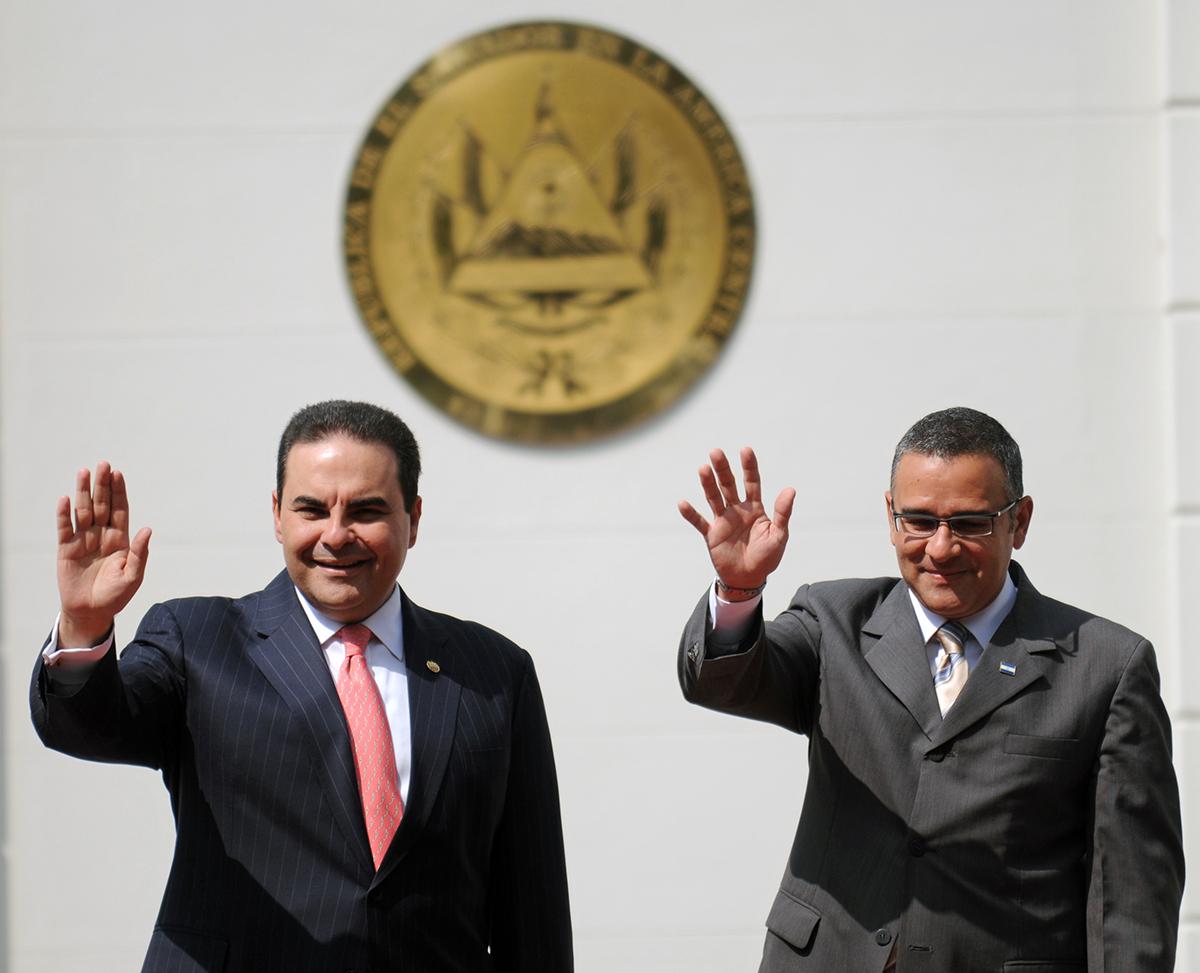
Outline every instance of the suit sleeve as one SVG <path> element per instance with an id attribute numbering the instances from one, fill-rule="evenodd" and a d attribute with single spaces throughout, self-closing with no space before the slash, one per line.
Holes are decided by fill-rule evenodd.
<path id="1" fill-rule="evenodd" d="M 574 967 L 571 924 L 558 788 L 550 735 L 539 685 L 531 659 L 523 653 L 524 666 L 514 707 L 509 777 L 504 809 L 494 846 L 489 900 L 492 904 L 491 933 L 493 968 L 499 973 L 571 973 Z"/>
<path id="2" fill-rule="evenodd" d="M 1159 973 L 1173 968 L 1184 872 L 1178 787 L 1172 764 L 1170 725 L 1160 696 L 1158 673 L 1151 644 L 1143 640 L 1137 645 L 1117 685 L 1106 722 L 1095 779 L 1091 871 L 1088 893 L 1088 970 L 1092 973 Z"/>
<path id="3" fill-rule="evenodd" d="M 184 696 L 181 635 L 177 621 L 167 605 L 155 605 L 144 618 L 133 641 L 117 659 L 114 651 L 107 652 L 80 686 L 55 686 L 40 653 L 33 675 L 30 700 L 34 729 L 47 747 L 80 758 L 106 762 L 127 763 L 163 769 L 177 737 Z"/>
<path id="4" fill-rule="evenodd" d="M 678 675 L 685 698 L 690 702 L 729 714 L 773 723 L 798 733 L 809 733 L 813 724 L 819 675 L 820 625 L 809 601 L 807 585 L 797 591 L 788 609 L 769 624 L 763 621 L 761 603 L 741 651 L 728 654 L 723 646 L 714 651 L 708 596 L 700 601 L 685 627 L 678 653 Z"/>

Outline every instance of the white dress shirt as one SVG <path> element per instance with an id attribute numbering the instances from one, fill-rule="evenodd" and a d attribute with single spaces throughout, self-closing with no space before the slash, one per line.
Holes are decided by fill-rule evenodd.
<path id="1" fill-rule="evenodd" d="M 998 595 L 981 611 L 968 617 L 955 620 L 967 629 L 971 636 L 963 647 L 969 675 L 979 662 L 984 649 L 1014 605 L 1018 592 L 1010 576 L 1006 573 L 1004 585 Z M 933 635 L 947 619 L 927 609 L 910 588 L 909 594 L 921 632 L 926 641 L 926 651 L 930 662 L 931 678 L 937 673 L 936 657 L 941 648 L 941 643 Z"/>

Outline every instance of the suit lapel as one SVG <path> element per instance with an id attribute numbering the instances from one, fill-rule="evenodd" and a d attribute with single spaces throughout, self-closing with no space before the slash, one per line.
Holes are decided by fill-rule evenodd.
<path id="1" fill-rule="evenodd" d="M 283 571 L 261 594 L 255 625 L 258 639 L 247 648 L 250 658 L 283 699 L 306 732 L 312 747 L 321 782 L 335 816 L 349 843 L 370 868 L 374 868 L 364 826 L 355 770 L 344 716 L 329 669 L 311 626 L 298 600 L 289 576 Z"/>
<path id="2" fill-rule="evenodd" d="M 412 846 L 428 820 L 444 778 L 455 735 L 462 678 L 461 666 L 466 665 L 439 616 L 418 607 L 403 595 L 404 658 L 408 676 L 412 764 L 409 793 L 402 822 L 372 884 L 382 882 Z"/>
<path id="3" fill-rule="evenodd" d="M 1043 608 L 1043 599 L 1028 581 L 1019 567 L 1013 564 L 1013 574 L 1018 586 L 1018 594 L 1012 610 L 1002 623 L 971 672 L 962 691 L 934 736 L 933 743 L 935 748 L 965 731 L 1042 677 L 1055 662 L 1059 644 L 1047 622 Z"/>
<path id="4" fill-rule="evenodd" d="M 898 582 L 863 627 L 864 634 L 878 636 L 878 641 L 866 651 L 865 659 L 890 692 L 902 703 L 925 734 L 932 738 L 943 724 L 932 682 L 929 664 L 920 631 L 905 583 Z"/>

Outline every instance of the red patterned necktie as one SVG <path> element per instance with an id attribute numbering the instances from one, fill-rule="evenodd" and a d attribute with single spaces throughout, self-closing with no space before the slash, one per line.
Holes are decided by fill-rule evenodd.
<path id="1" fill-rule="evenodd" d="M 370 629 L 360 624 L 344 626 L 338 633 L 345 646 L 345 658 L 338 673 L 337 690 L 349 727 L 356 771 L 368 837 L 375 866 L 379 867 L 401 820 L 404 808 L 399 790 L 394 748 L 383 702 L 374 678 L 366 663 L 365 650 L 371 636 Z"/>

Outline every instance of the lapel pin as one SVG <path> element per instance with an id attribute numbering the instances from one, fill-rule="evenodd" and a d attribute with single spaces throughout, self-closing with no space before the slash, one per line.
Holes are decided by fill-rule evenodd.
<path id="1" fill-rule="evenodd" d="M 425 664 L 429 671 L 435 674 L 440 672 L 440 665 L 436 661 L 432 660 L 427 660 Z"/>
<path id="2" fill-rule="evenodd" d="M 1007 662 L 1001 662 L 999 666 L 1000 672 L 1006 675 L 1015 676 L 1017 671 L 1016 667 L 1014 664 Z"/>

